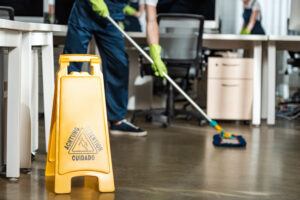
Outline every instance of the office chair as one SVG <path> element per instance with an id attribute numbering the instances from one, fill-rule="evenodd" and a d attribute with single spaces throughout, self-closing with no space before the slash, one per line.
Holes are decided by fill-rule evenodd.
<path id="1" fill-rule="evenodd" d="M 288 64 L 294 67 L 300 68 L 300 53 L 298 52 L 292 52 L 290 51 L 289 53 L 290 57 L 287 61 L 287 65 Z"/>
<path id="2" fill-rule="evenodd" d="M 191 94 L 192 87 L 199 77 L 201 71 L 202 61 L 202 43 L 203 37 L 204 17 L 199 15 L 183 14 L 159 14 L 158 19 L 160 35 L 160 44 L 162 47 L 162 58 L 168 69 L 169 76 L 173 79 L 187 92 Z M 203 119 L 199 114 L 189 109 L 189 103 L 175 90 L 171 84 L 167 83 L 166 88 L 161 84 L 161 80 L 157 79 L 154 83 L 154 88 L 156 86 L 160 87 L 158 92 L 167 92 L 166 108 L 163 114 L 166 118 L 163 122 L 164 126 L 170 124 L 172 119 L 177 116 L 185 116 L 186 120 L 192 117 L 196 117 L 201 123 Z M 153 75 L 150 65 L 146 62 L 144 58 L 140 56 L 141 71 L 141 75 Z M 181 104 L 181 109 L 177 109 L 175 104 Z"/>
<path id="3" fill-rule="evenodd" d="M 300 116 L 300 89 L 299 89 L 295 92 L 293 93 L 289 99 L 279 103 L 278 106 L 279 106 L 279 110 L 277 111 L 276 116 L 285 119 L 289 120 L 293 120 L 299 118 Z M 288 21 L 288 25 L 287 29 L 288 31 L 288 35 L 300 35 L 300 31 L 298 27 L 297 29 L 294 25 L 298 23 L 299 18 L 298 9 L 297 11 L 293 9 L 292 10 L 291 17 Z M 300 52 L 291 51 L 287 52 L 289 53 L 290 58 L 287 59 L 287 64 L 294 68 L 300 68 Z M 290 75 L 288 68 L 285 71 L 285 75 L 288 76 Z M 299 5 L 296 1 L 292 3 L 296 3 Z"/>
<path id="4" fill-rule="evenodd" d="M 299 68 L 300 70 L 300 53 L 298 52 L 289 52 L 290 57 L 291 58 L 287 59 L 287 64 L 291 65 L 294 68 Z M 291 98 L 294 103 L 295 103 L 295 102 L 300 104 L 300 90 L 299 88 L 297 92 L 295 92 L 295 93 Z M 300 72 L 299 75 L 300 77 Z"/>
<path id="5" fill-rule="evenodd" d="M 287 60 L 287 64 L 291 65 L 291 66 L 300 68 L 300 52 L 289 51 L 290 58 Z M 287 27 L 288 35 L 300 35 L 300 31 L 298 28 L 292 27 L 294 26 L 293 23 L 298 20 L 298 18 L 294 19 L 291 15 L 291 17 L 287 22 Z"/>
<path id="6" fill-rule="evenodd" d="M 294 68 L 300 68 L 300 52 L 291 51 L 287 52 L 289 53 L 290 58 L 287 59 L 287 64 L 292 66 Z M 300 35 L 300 31 L 299 28 L 297 28 L 293 27 L 291 20 L 292 21 L 296 21 L 294 20 L 298 21 L 298 18 L 295 19 L 291 18 L 292 19 L 288 19 L 288 35 Z M 297 3 L 299 3 L 298 1 Z"/>

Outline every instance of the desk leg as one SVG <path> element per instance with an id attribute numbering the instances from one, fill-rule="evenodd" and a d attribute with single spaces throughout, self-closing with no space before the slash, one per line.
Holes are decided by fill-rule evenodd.
<path id="1" fill-rule="evenodd" d="M 262 107 L 261 111 L 262 119 L 267 119 L 268 111 L 268 51 L 267 44 L 263 44 L 263 48 L 262 69 Z"/>
<path id="2" fill-rule="evenodd" d="M 8 99 L 9 99 L 7 107 L 8 108 L 7 117 L 7 144 L 6 160 L 7 158 L 6 176 L 12 178 L 18 178 L 20 175 L 20 117 L 21 109 L 20 107 L 21 97 L 21 51 L 20 46 L 9 51 L 8 58 Z"/>
<path id="3" fill-rule="evenodd" d="M 267 124 L 270 125 L 275 125 L 275 114 L 276 88 L 276 46 L 274 42 L 270 42 L 268 46 L 268 113 Z"/>
<path id="4" fill-rule="evenodd" d="M 262 43 L 260 42 L 255 42 L 254 47 L 254 60 L 253 79 L 253 117 L 252 121 L 253 125 L 260 125 L 261 121 L 261 76 L 262 51 Z"/>
<path id="5" fill-rule="evenodd" d="M 45 132 L 46 152 L 48 149 L 48 144 L 50 132 L 51 120 L 52 108 L 54 93 L 54 62 L 53 41 L 53 37 L 52 33 L 47 33 L 47 46 L 43 46 L 42 49 L 42 60 L 43 80 L 43 84 L 44 104 L 45 128 Z"/>
<path id="6" fill-rule="evenodd" d="M 31 87 L 32 65 L 32 57 L 31 38 L 30 33 L 24 33 L 22 36 L 21 58 L 22 56 L 21 63 L 21 110 L 20 127 L 21 131 L 20 140 L 21 141 L 20 146 L 20 168 L 31 168 L 31 112 L 30 108 L 31 102 Z"/>
<path id="7" fill-rule="evenodd" d="M 38 61 L 38 50 L 36 49 L 35 48 L 32 52 L 32 67 L 33 65 L 32 72 L 32 78 L 31 83 L 32 81 L 31 88 L 31 110 L 31 118 L 32 126 L 31 131 L 32 129 L 31 141 L 32 145 L 31 150 L 31 152 L 35 152 L 38 148 L 39 127 L 39 119 L 38 114 L 39 116 L 38 105 L 38 87 L 39 89 L 38 83 L 39 85 L 38 78 L 38 68 L 39 70 Z"/>
<path id="8" fill-rule="evenodd" d="M 3 153 L 4 141 L 4 123 L 3 125 L 4 119 L 4 67 L 6 66 L 4 63 L 4 52 L 1 52 L 0 59 L 1 64 L 0 69 L 0 169 L 2 172 L 2 167 L 4 163 Z"/>

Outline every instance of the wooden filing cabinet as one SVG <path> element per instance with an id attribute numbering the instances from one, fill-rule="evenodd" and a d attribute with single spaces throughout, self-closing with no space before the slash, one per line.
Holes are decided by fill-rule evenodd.
<path id="1" fill-rule="evenodd" d="M 208 63 L 208 83 L 207 106 L 207 110 L 208 116 L 214 119 L 231 120 L 251 120 L 252 116 L 253 88 L 252 84 L 253 78 L 253 59 L 235 58 L 218 58 L 210 57 Z"/>

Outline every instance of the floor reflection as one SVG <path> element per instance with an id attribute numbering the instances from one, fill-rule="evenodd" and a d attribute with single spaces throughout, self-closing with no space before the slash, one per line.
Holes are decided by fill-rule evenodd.
<path id="1" fill-rule="evenodd" d="M 208 126 L 201 127 L 188 124 L 185 120 L 182 124 L 177 123 L 165 129 L 149 124 L 138 124 L 150 132 L 147 138 L 118 137 L 111 137 L 112 158 L 115 182 L 116 192 L 107 194 L 98 192 L 97 178 L 90 177 L 84 178 L 73 178 L 72 183 L 72 193 L 64 195 L 55 195 L 54 190 L 54 177 L 45 177 L 45 153 L 39 153 L 33 164 L 32 173 L 22 175 L 17 183 L 12 183 L 4 178 L 0 178 L 0 200 L 12 199 L 17 200 L 29 199 L 34 200 L 54 199 L 65 200 L 84 200 L 88 199 L 95 200 L 195 200 L 203 199 L 208 200 L 220 199 L 225 200 L 238 200 L 242 199 L 249 200 L 293 200 L 300 199 L 300 178 L 299 171 L 300 161 L 299 157 L 300 147 L 300 122 L 280 122 L 274 127 L 265 126 L 257 127 L 232 123 L 222 123 L 223 127 L 230 132 L 241 134 L 245 137 L 248 145 L 246 149 L 216 148 L 212 145 L 212 137 L 216 132 Z M 43 137 L 40 141 L 44 141 Z"/>

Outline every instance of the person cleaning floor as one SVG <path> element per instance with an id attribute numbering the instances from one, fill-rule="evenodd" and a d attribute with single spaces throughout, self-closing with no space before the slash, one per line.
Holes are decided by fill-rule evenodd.
<path id="1" fill-rule="evenodd" d="M 124 20 L 124 14 L 123 10 L 127 4 L 127 0 L 76 0 L 73 6 L 68 23 L 68 29 L 64 51 L 65 54 L 86 54 L 90 39 L 94 36 L 102 61 L 102 68 L 105 82 L 106 100 L 108 115 L 108 119 L 110 122 L 110 133 L 114 135 L 119 135 L 146 136 L 148 132 L 128 122 L 125 118 L 127 112 L 128 94 L 128 81 L 129 77 L 128 58 L 125 49 L 125 42 L 122 35 L 115 26 L 106 19 L 107 15 L 111 17 L 116 21 L 120 21 Z M 163 77 L 163 73 L 167 73 L 167 69 L 160 56 L 161 50 L 159 43 L 159 33 L 156 15 L 156 5 L 158 0 L 146 0 L 147 26 L 147 39 L 150 49 L 150 55 L 154 62 L 152 68 L 156 76 Z M 69 69 L 70 72 L 77 71 L 81 71 L 81 65 L 73 62 Z"/>

